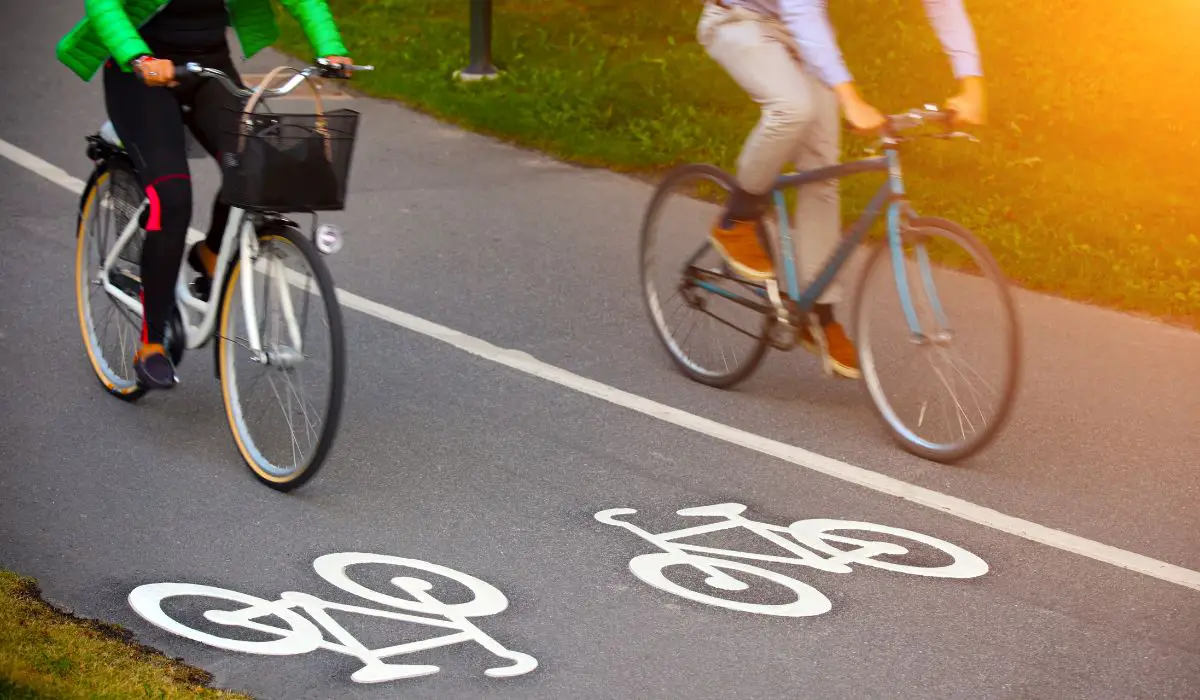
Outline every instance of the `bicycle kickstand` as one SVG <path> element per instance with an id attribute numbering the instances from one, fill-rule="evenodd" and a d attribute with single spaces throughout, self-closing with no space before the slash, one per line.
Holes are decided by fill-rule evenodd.
<path id="1" fill-rule="evenodd" d="M 817 343 L 820 356 L 823 374 L 832 379 L 835 375 L 832 359 L 829 352 L 828 341 L 819 317 L 814 311 L 810 311 L 806 316 L 810 334 Z"/>
<path id="2" fill-rule="evenodd" d="M 776 278 L 765 281 L 767 295 L 775 311 L 775 322 L 768 328 L 768 341 L 773 348 L 782 351 L 788 351 L 795 347 L 799 339 L 797 328 L 792 322 L 790 312 L 779 291 L 779 286 Z"/>

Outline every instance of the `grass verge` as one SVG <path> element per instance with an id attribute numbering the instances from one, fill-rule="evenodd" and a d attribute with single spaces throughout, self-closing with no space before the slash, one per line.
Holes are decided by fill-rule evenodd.
<path id="1" fill-rule="evenodd" d="M 959 220 L 981 236 L 1013 281 L 1025 287 L 1200 328 L 1200 141 L 1189 117 L 1200 113 L 1200 64 L 1191 59 L 1193 38 L 1200 32 L 1200 5 L 1191 0 L 1156 0 L 1152 2 L 1049 0 L 1017 7 L 1007 0 L 973 0 L 970 4 L 988 75 L 992 119 L 981 144 L 941 143 L 912 148 L 905 160 L 910 193 L 918 210 Z M 395 99 L 449 121 L 580 163 L 653 176 L 682 161 L 709 161 L 730 168 L 757 115 L 757 108 L 695 42 L 695 25 L 702 7 L 700 0 L 660 0 L 644 3 L 604 0 L 496 0 L 494 50 L 502 80 L 460 85 L 451 76 L 467 64 L 469 3 L 462 0 L 329 0 L 354 57 L 378 68 L 356 79 L 356 86 L 374 96 Z M 954 87 L 945 59 L 917 0 L 841 0 L 830 7 L 844 52 L 865 96 L 887 112 L 943 99 Z M 847 221 L 859 212 L 878 180 L 861 176 L 843 183 Z M 284 17 L 282 50 L 306 57 L 311 51 L 294 21 Z M 848 136 L 843 149 L 847 158 L 862 155 L 865 143 Z"/>
<path id="2" fill-rule="evenodd" d="M 0 697 L 16 700 L 117 698 L 248 699 L 249 696 L 208 688 L 211 677 L 207 672 L 190 667 L 134 642 L 132 634 L 118 626 L 78 618 L 54 608 L 42 600 L 35 581 L 0 570 Z"/>

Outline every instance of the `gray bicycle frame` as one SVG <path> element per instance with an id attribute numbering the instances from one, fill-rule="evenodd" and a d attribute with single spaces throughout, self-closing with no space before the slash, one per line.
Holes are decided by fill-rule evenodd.
<path id="1" fill-rule="evenodd" d="M 905 318 L 915 338 L 923 335 L 913 304 L 905 269 L 901 233 L 903 216 L 911 216 L 911 209 L 903 197 L 905 192 L 898 151 L 890 144 L 884 155 L 782 176 L 773 185 L 773 199 L 779 220 L 780 238 L 786 293 L 802 312 L 809 311 L 831 283 L 883 211 L 887 210 L 888 243 L 891 250 L 893 271 Z M 858 174 L 882 171 L 888 172 L 888 178 L 881 186 L 825 264 L 820 273 L 804 290 L 800 289 L 791 227 L 784 195 L 785 190 L 824 180 L 839 179 Z M 917 255 L 923 282 L 938 321 L 944 328 L 949 327 L 933 284 L 927 251 L 920 246 Z M 740 303 L 745 303 L 741 296 L 699 278 L 695 283 L 706 290 Z M 766 312 L 768 308 L 755 304 L 753 308 Z"/>

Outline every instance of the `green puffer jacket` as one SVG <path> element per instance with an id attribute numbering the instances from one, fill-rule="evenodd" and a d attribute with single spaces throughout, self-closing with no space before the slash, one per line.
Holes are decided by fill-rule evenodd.
<path id="1" fill-rule="evenodd" d="M 113 57 L 122 70 L 129 71 L 131 61 L 139 55 L 151 52 L 137 31 L 170 0 L 85 0 L 86 16 L 58 43 L 56 52 L 59 60 L 87 82 L 109 57 Z M 275 42 L 279 35 L 271 0 L 225 0 L 230 19 L 246 57 L 252 56 Z M 347 53 L 325 0 L 281 0 L 284 6 L 300 23 L 319 56 L 343 56 Z"/>

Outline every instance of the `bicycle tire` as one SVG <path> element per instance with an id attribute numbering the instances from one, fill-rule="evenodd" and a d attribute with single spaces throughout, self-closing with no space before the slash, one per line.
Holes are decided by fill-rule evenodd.
<path id="1" fill-rule="evenodd" d="M 119 196 L 113 193 L 127 185 L 135 192 L 140 192 L 136 170 L 125 156 L 113 156 L 99 164 L 92 172 L 80 198 L 76 223 L 75 290 L 77 316 L 90 367 L 99 382 L 108 394 L 127 402 L 137 402 L 148 390 L 138 382 L 131 365 L 133 349 L 140 340 L 137 334 L 129 341 L 128 358 L 122 358 L 123 364 L 127 364 L 128 376 L 120 376 L 110 361 L 118 359 L 106 357 L 96 332 L 89 291 L 95 283 L 89 274 L 92 264 L 88 257 L 89 248 L 97 236 L 104 236 L 89 225 L 103 215 L 105 208 L 100 202 L 107 188 L 109 197 Z M 110 244 L 115 242 L 128 219 L 121 221 L 114 205 L 107 209 L 117 215 L 117 224 L 111 232 Z M 139 193 L 137 201 L 124 201 L 125 208 L 135 210 L 141 203 Z M 107 251 L 105 247 L 97 257 L 96 266 L 102 263 Z M 118 303 L 101 290 L 101 294 L 114 305 Z"/>
<path id="2" fill-rule="evenodd" d="M 865 312 L 868 285 L 874 270 L 881 261 L 890 261 L 891 247 L 885 242 L 876 246 L 864 264 L 858 280 L 855 298 L 854 319 L 864 386 L 876 413 L 895 442 L 908 452 L 924 459 L 945 464 L 954 464 L 975 455 L 994 441 L 1010 417 L 1021 373 L 1021 334 L 1011 290 L 998 264 L 986 246 L 972 233 L 957 223 L 937 217 L 917 217 L 909 221 L 909 232 L 930 231 L 937 232 L 961 246 L 982 269 L 983 276 L 993 283 L 1003 314 L 1003 325 L 1007 338 L 1004 348 L 1006 372 L 994 417 L 984 430 L 958 444 L 938 444 L 921 438 L 901 420 L 882 390 L 870 344 L 870 331 Z"/>
<path id="3" fill-rule="evenodd" d="M 744 364 L 723 372 L 706 369 L 686 353 L 667 326 L 665 315 L 658 303 L 658 293 L 651 278 L 655 261 L 653 249 L 657 233 L 655 226 L 661 213 L 661 209 L 675 188 L 690 180 L 701 179 L 710 181 L 730 191 L 736 184 L 732 176 L 712 164 L 685 164 L 674 169 L 666 174 L 656 189 L 643 217 L 639 243 L 639 271 L 644 307 L 659 340 L 677 368 L 686 376 L 695 381 L 715 388 L 728 389 L 745 380 L 759 367 L 769 346 L 769 335 L 773 318 L 764 313 L 761 326 Z"/>
<path id="4" fill-rule="evenodd" d="M 240 255 L 235 259 L 223 285 L 218 326 L 217 360 L 219 381 L 224 406 L 235 446 L 255 477 L 270 488 L 281 491 L 289 491 L 307 484 L 322 467 L 333 445 L 340 423 L 340 416 L 344 398 L 346 365 L 343 321 L 332 277 L 315 247 L 297 228 L 273 221 L 259 230 L 256 235 L 261 243 L 278 237 L 298 250 L 317 285 L 328 324 L 330 339 L 330 385 L 322 424 L 316 445 L 307 463 L 289 473 L 260 458 L 262 454 L 240 427 L 241 407 L 237 400 L 236 371 L 232 371 L 234 334 L 230 327 L 232 312 L 242 298 L 238 284 L 242 272 Z"/>

